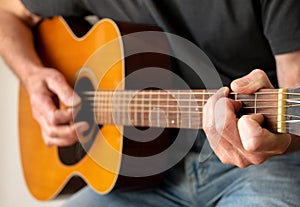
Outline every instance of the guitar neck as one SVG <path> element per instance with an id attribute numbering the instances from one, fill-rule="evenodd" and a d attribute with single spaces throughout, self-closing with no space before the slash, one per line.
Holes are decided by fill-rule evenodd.
<path id="1" fill-rule="evenodd" d="M 85 92 L 88 100 L 92 101 L 93 109 L 95 113 L 96 119 L 99 125 L 107 125 L 112 124 L 117 125 L 143 127 L 185 128 L 188 129 L 202 129 L 202 119 L 203 107 L 207 101 L 216 91 L 214 90 L 144 90 L 140 91 L 128 90 Z M 231 93 L 229 97 L 237 101 L 241 101 L 243 104 L 240 114 L 254 114 L 258 113 L 264 115 L 266 124 L 271 131 L 276 132 L 286 132 L 284 117 L 285 105 L 284 99 L 285 89 L 263 89 L 252 95 L 246 95 Z"/>

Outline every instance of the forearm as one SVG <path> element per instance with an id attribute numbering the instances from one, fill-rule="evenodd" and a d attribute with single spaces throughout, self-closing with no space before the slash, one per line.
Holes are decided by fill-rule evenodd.
<path id="1" fill-rule="evenodd" d="M 27 22 L 15 14 L 11 12 L 4 9 L 0 8 L 0 53 L 2 57 L 6 63 L 20 79 L 23 83 L 26 82 L 27 77 L 35 71 L 42 65 L 40 60 L 38 56 L 35 51 L 32 31 L 28 21 Z"/>

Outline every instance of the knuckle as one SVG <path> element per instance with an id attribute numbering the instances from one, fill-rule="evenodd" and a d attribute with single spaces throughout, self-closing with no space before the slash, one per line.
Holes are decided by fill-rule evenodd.
<path id="1" fill-rule="evenodd" d="M 53 128 L 49 129 L 51 128 L 47 128 L 46 127 L 45 132 L 48 137 L 56 137 L 57 135 L 57 134 Z"/>
<path id="2" fill-rule="evenodd" d="M 264 71 L 260 69 L 254 69 L 252 73 L 256 75 L 255 76 L 259 78 L 264 77 L 266 76 Z"/>
<path id="3" fill-rule="evenodd" d="M 32 115 L 35 120 L 38 121 L 40 120 L 40 113 L 37 111 L 33 109 L 32 111 Z"/>
<path id="4" fill-rule="evenodd" d="M 254 153 L 259 152 L 260 148 L 260 146 L 257 142 L 253 141 L 247 141 L 249 142 L 245 142 L 244 141 L 243 146 L 246 152 L 250 153 Z"/>
<path id="5" fill-rule="evenodd" d="M 75 144 L 77 141 L 77 139 L 73 138 L 71 140 L 70 138 L 66 144 L 69 146 Z"/>
<path id="6" fill-rule="evenodd" d="M 249 160 L 244 157 L 240 157 L 240 155 L 236 161 L 235 165 L 240 168 L 246 168 L 251 165 L 251 161 L 250 163 Z"/>
<path id="7" fill-rule="evenodd" d="M 48 147 L 52 147 L 53 146 L 52 142 L 48 140 L 44 140 L 45 145 Z"/>
<path id="8" fill-rule="evenodd" d="M 73 139 L 77 137 L 77 132 L 75 128 L 74 127 L 70 127 L 69 132 L 69 137 L 71 137 Z"/>
<path id="9" fill-rule="evenodd" d="M 252 72 L 254 73 L 256 78 L 260 80 L 267 80 L 268 78 L 266 74 L 263 70 L 259 69 L 256 69 Z"/>
<path id="10" fill-rule="evenodd" d="M 42 132 L 44 143 L 47 147 L 49 147 L 53 146 L 53 144 L 50 137 L 48 137 L 48 136 L 45 132 L 45 131 Z"/>
<path id="11" fill-rule="evenodd" d="M 220 134 L 227 134 L 231 132 L 232 130 L 232 128 L 229 122 L 230 121 L 225 120 L 221 120 L 219 121 L 218 121 L 216 125 L 216 129 L 219 133 Z"/>
<path id="12" fill-rule="evenodd" d="M 265 162 L 266 159 L 262 157 L 256 157 L 256 158 L 252 160 L 252 163 L 255 165 L 259 165 Z"/>
<path id="13" fill-rule="evenodd" d="M 51 72 L 52 72 L 50 77 L 51 79 L 52 80 L 57 83 L 60 83 L 65 81 L 65 79 L 63 75 L 55 70 L 51 70 Z"/>
<path id="14" fill-rule="evenodd" d="M 223 164 L 232 164 L 232 159 L 230 158 L 229 157 L 226 152 L 218 147 L 217 146 L 214 150 L 215 153 L 219 159 Z"/>
<path id="15" fill-rule="evenodd" d="M 239 168 L 246 168 L 250 166 L 252 164 L 248 163 L 240 162 L 239 163 L 235 165 Z"/>
<path id="16" fill-rule="evenodd" d="M 206 134 L 210 134 L 215 133 L 215 125 L 212 123 L 214 122 L 208 121 L 204 124 L 203 129 L 204 130 Z"/>
<path id="17" fill-rule="evenodd" d="M 217 132 L 223 136 L 227 137 L 229 136 L 233 136 L 234 128 L 235 126 L 232 125 L 231 120 L 225 119 L 223 120 L 219 120 L 216 125 L 216 128 Z"/>
<path id="18" fill-rule="evenodd" d="M 73 136 L 72 138 L 64 138 L 62 139 L 60 144 L 58 145 L 63 146 L 70 146 L 76 143 L 77 142 L 77 138 L 76 140 Z"/>
<path id="19" fill-rule="evenodd" d="M 54 112 L 49 112 L 48 115 L 48 119 L 47 119 L 49 124 L 52 125 L 57 125 L 58 123 L 58 118 L 56 117 Z"/>
<path id="20" fill-rule="evenodd" d="M 281 147 L 277 149 L 277 154 L 284 154 L 286 152 L 287 148 L 288 147 Z"/>
<path id="21" fill-rule="evenodd" d="M 220 161 L 224 164 L 227 165 L 232 164 L 230 160 L 223 157 L 219 157 Z"/>

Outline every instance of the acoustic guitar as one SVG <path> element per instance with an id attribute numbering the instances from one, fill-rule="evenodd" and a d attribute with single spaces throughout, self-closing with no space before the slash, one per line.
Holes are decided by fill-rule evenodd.
<path id="1" fill-rule="evenodd" d="M 148 70 L 134 77 L 134 85 L 124 78 L 129 74 L 134 75 L 140 68 L 171 68 L 171 60 L 163 54 L 156 54 L 146 53 L 126 56 L 128 46 L 122 40 L 122 35 L 143 31 L 159 31 L 154 27 L 146 27 L 142 25 L 132 25 L 124 23 L 116 23 L 109 19 L 103 19 L 91 28 L 85 24 L 73 24 L 60 17 L 44 20 L 38 27 L 36 33 L 36 46 L 45 65 L 58 69 L 81 97 L 83 101 L 79 114 L 75 117 L 75 121 L 84 120 L 90 122 L 90 129 L 80 138 L 80 142 L 70 147 L 46 147 L 43 141 L 40 128 L 37 122 L 33 119 L 29 97 L 24 88 L 20 85 L 19 110 L 19 130 L 21 157 L 24 175 L 28 188 L 34 197 L 40 200 L 46 200 L 55 198 L 65 189 L 71 179 L 80 177 L 99 194 L 107 194 L 117 186 L 153 185 L 159 183 L 164 173 L 157 172 L 142 175 L 134 173 L 139 168 L 149 168 L 149 163 L 144 167 L 141 162 L 136 166 L 123 155 L 142 158 L 151 156 L 166 150 L 170 145 L 171 129 L 202 129 L 202 107 L 215 90 L 172 90 L 172 80 L 165 76 L 162 83 L 158 81 L 159 89 L 155 88 L 154 82 L 146 82 L 150 80 L 160 79 Z M 300 135 L 299 123 L 300 89 L 264 89 L 252 95 L 230 94 L 230 98 L 244 102 L 241 113 L 246 114 L 259 113 L 265 115 L 265 124 L 267 128 L 276 133 L 289 133 Z M 146 139 L 142 141 L 128 139 L 125 135 L 136 129 L 147 132 L 151 132 L 159 135 L 157 139 L 151 140 Z M 163 37 L 157 45 L 168 50 L 167 40 Z M 136 77 L 142 78 L 149 87 L 141 90 L 140 82 Z M 167 160 L 163 159 L 158 163 L 152 163 L 150 167 L 164 164 Z M 125 172 L 133 171 L 133 177 Z"/>

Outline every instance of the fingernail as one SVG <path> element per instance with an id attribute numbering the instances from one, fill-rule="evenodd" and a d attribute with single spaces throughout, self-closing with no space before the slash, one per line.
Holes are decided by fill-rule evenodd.
<path id="1" fill-rule="evenodd" d="M 69 98 L 69 102 L 67 103 L 70 103 L 70 106 L 74 106 L 73 107 L 80 104 L 81 100 L 81 98 L 75 93 L 72 94 L 74 95 Z"/>
<path id="2" fill-rule="evenodd" d="M 80 122 L 79 124 L 78 122 L 76 128 L 78 133 L 81 134 L 82 134 L 89 129 L 89 126 L 87 122 Z"/>
<path id="3" fill-rule="evenodd" d="M 218 92 L 219 94 L 220 92 L 220 96 L 221 95 L 227 96 L 228 95 L 230 91 L 228 87 L 223 87 L 219 89 Z"/>

